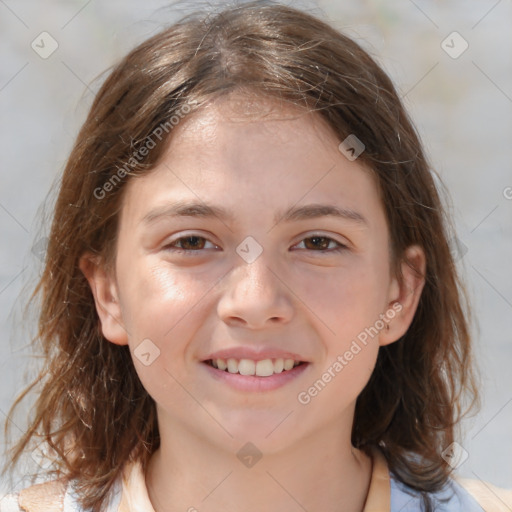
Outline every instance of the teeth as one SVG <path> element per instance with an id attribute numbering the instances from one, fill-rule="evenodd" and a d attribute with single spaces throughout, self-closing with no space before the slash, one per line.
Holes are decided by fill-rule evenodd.
<path id="1" fill-rule="evenodd" d="M 285 359 L 284 362 L 284 370 L 291 370 L 294 366 L 294 360 L 292 359 Z"/>
<path id="2" fill-rule="evenodd" d="M 281 373 L 284 369 L 284 360 L 281 358 L 274 360 L 274 372 L 277 373 Z"/>
<path id="3" fill-rule="evenodd" d="M 227 369 L 229 373 L 238 373 L 238 364 L 237 360 L 231 358 L 227 360 Z"/>
<path id="4" fill-rule="evenodd" d="M 242 375 L 255 375 L 257 366 L 254 361 L 246 359 L 241 359 L 243 360 L 240 360 L 237 366 L 238 366 L 238 372 Z M 235 363 L 236 365 L 236 360 Z"/>
<path id="5" fill-rule="evenodd" d="M 264 360 L 261 360 L 256 363 L 255 371 L 255 375 L 264 377 L 266 376 L 270 376 L 274 374 L 274 366 L 272 360 L 268 359 Z"/>
<path id="6" fill-rule="evenodd" d="M 212 367 L 222 370 L 226 370 L 230 373 L 237 373 L 244 375 L 264 377 L 273 375 L 275 373 L 279 373 L 293 369 L 296 366 L 300 364 L 300 361 L 295 361 L 292 359 L 286 359 L 280 358 L 272 360 L 273 359 L 268 359 L 257 361 L 246 359 L 237 360 L 233 358 L 225 359 L 218 358 L 211 360 Z"/>

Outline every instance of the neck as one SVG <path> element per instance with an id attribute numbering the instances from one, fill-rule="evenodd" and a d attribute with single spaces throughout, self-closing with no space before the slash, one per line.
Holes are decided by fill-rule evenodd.
<path id="1" fill-rule="evenodd" d="M 277 512 L 296 510 L 331 512 L 362 512 L 370 484 L 372 465 L 371 459 L 350 444 L 350 429 L 340 430 L 339 423 L 285 448 L 264 453 L 257 462 L 255 448 L 248 448 L 246 452 L 236 455 L 247 440 L 232 440 L 233 449 L 197 436 L 187 427 L 173 424 L 170 429 L 161 428 L 161 445 L 151 458 L 146 475 L 146 482 L 150 499 L 156 512 L 172 512 L 176 511 L 203 512 L 212 511 L 237 512 L 241 510 L 248 512 Z"/>

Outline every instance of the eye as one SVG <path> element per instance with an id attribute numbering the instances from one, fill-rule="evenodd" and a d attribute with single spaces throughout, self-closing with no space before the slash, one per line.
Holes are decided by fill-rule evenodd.
<path id="1" fill-rule="evenodd" d="M 166 245 L 163 249 L 178 253 L 187 253 L 200 252 L 205 249 L 207 249 L 206 245 L 210 244 L 212 248 L 216 249 L 220 248 L 208 240 L 204 237 L 196 235 L 180 237 Z M 329 253 L 336 252 L 340 252 L 348 248 L 345 245 L 329 237 L 321 235 L 313 235 L 302 240 L 296 247 L 299 247 L 303 243 L 303 248 L 309 251 Z"/>
<path id="2" fill-rule="evenodd" d="M 301 241 L 298 245 L 304 244 L 304 246 L 307 250 L 311 250 L 317 252 L 340 252 L 348 248 L 345 245 L 329 237 L 324 236 L 320 235 L 313 235 L 313 236 L 305 238 Z M 329 250 L 329 245 L 331 247 Z M 334 247 L 331 246 L 334 244 Z"/>
<path id="3" fill-rule="evenodd" d="M 217 246 L 203 237 L 195 235 L 190 235 L 188 236 L 181 237 L 173 241 L 165 246 L 164 249 L 179 253 L 188 252 L 196 252 L 200 251 L 205 248 L 206 243 L 212 244 L 213 248 L 218 248 Z"/>

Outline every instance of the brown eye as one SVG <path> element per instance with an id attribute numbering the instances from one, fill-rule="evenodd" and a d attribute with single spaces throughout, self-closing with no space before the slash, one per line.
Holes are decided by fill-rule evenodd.
<path id="1" fill-rule="evenodd" d="M 205 242 L 206 241 L 204 238 L 195 236 L 189 236 L 187 237 L 183 237 L 177 241 L 181 241 L 181 248 L 188 250 L 200 249 L 204 248 Z"/>
<path id="2" fill-rule="evenodd" d="M 330 239 L 326 237 L 318 237 L 314 236 L 316 237 L 305 238 L 306 243 L 305 244 L 306 248 L 311 249 L 328 249 L 331 239 Z M 310 241 L 310 243 L 307 242 Z"/>
<path id="3" fill-rule="evenodd" d="M 165 250 L 180 252 L 184 252 L 186 251 L 193 252 L 197 252 L 207 248 L 204 246 L 208 243 L 215 247 L 214 245 L 205 238 L 200 236 L 195 235 L 191 235 L 178 238 L 164 247 Z"/>
<path id="4" fill-rule="evenodd" d="M 299 245 L 304 244 L 304 249 L 317 252 L 337 252 L 346 249 L 346 246 L 335 240 L 329 237 L 323 236 L 314 236 L 305 238 L 301 241 Z"/>

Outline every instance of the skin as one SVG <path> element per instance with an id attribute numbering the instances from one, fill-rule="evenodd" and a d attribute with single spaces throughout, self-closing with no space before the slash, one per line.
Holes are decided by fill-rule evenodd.
<path id="1" fill-rule="evenodd" d="M 134 356 L 134 364 L 143 385 L 156 402 L 162 446 L 152 455 L 146 477 L 149 496 L 156 512 L 184 510 L 270 512 L 303 510 L 314 512 L 362 511 L 367 494 L 372 470 L 371 459 L 350 444 L 355 402 L 374 369 L 379 347 L 399 340 L 411 323 L 424 282 L 404 260 L 400 282 L 391 272 L 388 226 L 373 176 L 358 160 L 351 162 L 337 149 L 340 141 L 318 114 L 308 114 L 270 99 L 252 100 L 231 93 L 184 119 L 176 128 L 164 158 L 152 172 L 127 184 L 121 213 L 114 273 L 108 273 L 100 262 L 85 254 L 80 267 L 90 282 L 105 338 L 114 344 L 129 345 L 132 353 L 145 338 L 157 346 L 161 354 L 147 367 Z M 260 347 L 264 344 L 297 353 L 310 363 L 305 372 L 276 391 L 258 392 L 237 391 L 211 378 L 201 361 L 214 351 L 235 346 Z M 306 405 L 299 403 L 297 394 L 308 389 L 349 347 L 358 334 L 374 324 L 395 302 L 402 307 L 382 330 Z M 161 217 L 148 224 L 142 220 L 151 211 L 179 200 L 220 205 L 234 213 L 234 219 Z M 274 214 L 289 207 L 314 203 L 331 204 L 360 213 L 365 222 L 325 216 L 276 224 Z M 264 250 L 253 263 L 246 263 L 235 250 L 247 236 L 253 237 Z M 250 440 L 264 456 L 249 469 L 235 455 Z M 410 247 L 405 256 L 423 275 L 426 261 L 420 247 Z M 192 248 L 181 237 L 200 236 Z M 346 247 L 340 252 L 334 252 L 338 242 Z M 171 250 L 189 248 L 185 255 Z M 329 238 L 312 241 L 313 235 Z"/>

